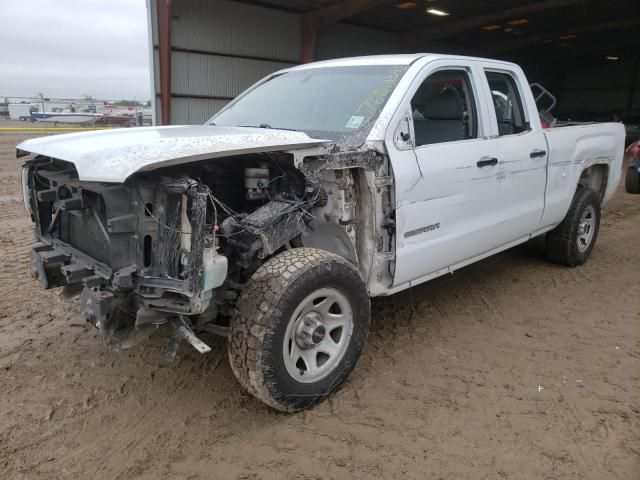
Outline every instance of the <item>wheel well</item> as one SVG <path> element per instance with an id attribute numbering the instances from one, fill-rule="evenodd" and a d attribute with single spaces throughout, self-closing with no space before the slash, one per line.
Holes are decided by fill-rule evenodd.
<path id="1" fill-rule="evenodd" d="M 304 230 L 301 235 L 300 240 L 301 245 L 308 248 L 315 248 L 335 254 L 348 260 L 355 265 L 358 265 L 357 256 L 350 239 L 348 235 L 344 229 L 336 224 L 322 221 L 312 220 L 309 225 L 309 228 Z"/>
<path id="2" fill-rule="evenodd" d="M 601 199 L 604 198 L 608 181 L 609 166 L 605 164 L 596 164 L 584 169 L 578 183 L 581 186 L 595 191 L 600 195 Z"/>

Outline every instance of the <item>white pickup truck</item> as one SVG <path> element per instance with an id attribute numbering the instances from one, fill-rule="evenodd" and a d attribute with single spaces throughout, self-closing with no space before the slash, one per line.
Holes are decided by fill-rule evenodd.
<path id="1" fill-rule="evenodd" d="M 599 228 L 601 206 L 611 198 L 620 180 L 624 145 L 624 126 L 614 123 L 543 128 L 532 92 L 520 67 L 510 63 L 469 57 L 420 54 L 352 58 L 308 64 L 274 73 L 246 91 L 203 126 L 154 127 L 70 134 L 25 141 L 16 147 L 18 156 L 34 154 L 24 165 L 22 179 L 25 204 L 35 223 L 38 242 L 32 249 L 32 272 L 45 289 L 62 285 L 70 293 L 80 293 L 81 316 L 100 330 L 107 344 L 116 350 L 131 347 L 158 330 L 170 334 L 165 353 L 171 359 L 182 339 L 203 353 L 210 349 L 199 336 L 204 332 L 227 335 L 230 362 L 238 380 L 250 393 L 278 410 L 297 411 L 320 401 L 344 382 L 362 352 L 370 319 L 370 297 L 393 294 L 544 234 L 550 260 L 572 267 L 584 263 L 592 251 Z"/>

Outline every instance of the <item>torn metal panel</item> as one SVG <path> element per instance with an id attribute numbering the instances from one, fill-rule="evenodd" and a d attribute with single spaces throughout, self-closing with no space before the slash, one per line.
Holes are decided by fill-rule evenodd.
<path id="1" fill-rule="evenodd" d="M 311 206 L 305 201 L 293 201 L 275 200 L 267 203 L 245 217 L 238 219 L 230 217 L 221 225 L 221 231 L 231 244 L 243 250 L 243 256 L 247 259 L 254 255 L 262 259 L 272 254 L 303 231 L 306 223 L 311 219 L 306 209 Z"/>
<path id="2" fill-rule="evenodd" d="M 375 171 L 381 167 L 385 161 L 385 156 L 376 151 L 367 149 L 360 151 L 336 151 L 322 155 L 305 157 L 297 166 L 300 170 L 310 182 L 315 183 L 319 182 L 321 177 L 320 172 L 325 169 L 332 169 L 336 170 L 354 168 L 363 168 L 367 170 Z"/>
<path id="3" fill-rule="evenodd" d="M 279 248 L 301 232 L 304 229 L 305 221 L 308 217 L 304 210 L 305 203 L 301 202 L 271 201 L 258 209 L 244 219 L 243 218 L 242 224 L 247 230 L 260 238 L 262 243 L 262 248 L 259 256 L 263 258 L 274 253 Z"/>

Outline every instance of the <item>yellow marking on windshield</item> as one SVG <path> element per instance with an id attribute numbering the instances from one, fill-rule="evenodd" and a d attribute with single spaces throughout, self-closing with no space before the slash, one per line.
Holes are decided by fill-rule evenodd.
<path id="1" fill-rule="evenodd" d="M 406 70 L 402 67 L 398 67 L 391 70 L 383 81 L 381 86 L 370 93 L 361 103 L 357 108 L 355 113 L 364 115 L 369 117 L 376 113 L 379 109 L 386 101 L 388 97 L 395 87 Z"/>

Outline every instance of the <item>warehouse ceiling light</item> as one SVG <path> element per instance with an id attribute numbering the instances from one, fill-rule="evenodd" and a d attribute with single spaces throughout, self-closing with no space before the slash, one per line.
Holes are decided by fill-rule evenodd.
<path id="1" fill-rule="evenodd" d="M 418 5 L 414 2 L 404 2 L 399 4 L 398 5 L 397 3 L 396 8 L 404 10 L 408 10 L 409 9 L 414 8 Z"/>
<path id="2" fill-rule="evenodd" d="M 428 13 L 432 15 L 439 16 L 447 16 L 450 14 L 447 12 L 439 9 L 433 8 L 429 8 L 425 11 Z"/>

